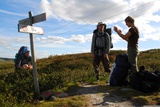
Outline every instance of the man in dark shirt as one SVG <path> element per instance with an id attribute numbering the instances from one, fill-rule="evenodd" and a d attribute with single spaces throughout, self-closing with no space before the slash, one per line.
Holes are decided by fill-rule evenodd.
<path id="1" fill-rule="evenodd" d="M 130 16 L 128 16 L 125 20 L 126 25 L 130 28 L 128 32 L 126 34 L 122 34 L 121 30 L 120 30 L 116 27 L 114 27 L 115 32 L 123 39 L 127 41 L 128 43 L 128 50 L 127 48 L 128 56 L 128 60 L 131 65 L 131 71 L 133 72 L 137 72 L 138 70 L 137 64 L 138 48 L 139 31 L 138 29 L 134 24 L 134 19 Z"/>

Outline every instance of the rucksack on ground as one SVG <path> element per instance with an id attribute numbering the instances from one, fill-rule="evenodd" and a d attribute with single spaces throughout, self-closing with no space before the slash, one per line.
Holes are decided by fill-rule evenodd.
<path id="1" fill-rule="evenodd" d="M 112 35 L 111 37 L 112 33 L 112 29 L 111 28 L 107 28 L 106 24 L 105 23 L 104 32 L 108 33 L 108 34 L 110 38 L 110 48 L 113 48 Z M 98 27 L 97 25 L 97 29 L 96 29 L 92 32 L 94 33 L 98 32 Z M 95 39 L 96 41 L 96 38 Z"/>
<path id="2" fill-rule="evenodd" d="M 156 90 L 160 89 L 160 75 L 157 75 L 160 73 L 159 71 L 151 72 L 147 71 L 143 70 L 145 71 L 140 71 L 132 74 L 129 78 L 130 78 L 129 85 L 130 87 L 134 89 L 139 90 L 146 93 L 155 91 Z"/>
<path id="3" fill-rule="evenodd" d="M 28 50 L 28 47 L 26 46 L 21 46 L 18 52 L 18 53 L 15 54 L 14 63 L 16 64 L 17 63 L 17 59 L 21 56 L 23 59 L 24 50 Z"/>
<path id="4" fill-rule="evenodd" d="M 120 54 L 118 55 L 117 55 L 114 63 L 112 67 L 111 72 L 109 77 L 109 81 L 108 81 L 110 86 L 126 86 L 128 84 L 127 77 L 129 73 L 129 70 L 131 66 L 129 62 L 128 61 L 128 56 L 125 54 Z"/>

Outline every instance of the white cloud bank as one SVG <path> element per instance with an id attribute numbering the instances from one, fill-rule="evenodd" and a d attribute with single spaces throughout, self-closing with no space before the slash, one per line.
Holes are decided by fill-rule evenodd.
<path id="1" fill-rule="evenodd" d="M 138 17 L 149 12 L 155 12 L 159 10 L 160 10 L 159 4 L 160 2 L 159 0 L 117 0 L 100 0 L 102 1 L 96 0 L 53 0 L 41 0 L 41 5 L 42 11 L 46 12 L 48 17 L 55 18 L 59 20 L 63 19 L 64 20 L 73 21 L 79 23 L 91 24 L 96 23 L 101 20 L 103 21 L 107 21 L 111 23 L 122 20 L 127 15 L 131 15 L 135 17 Z"/>
<path id="2" fill-rule="evenodd" d="M 155 36 L 150 36 L 154 34 L 154 35 L 158 35 L 159 29 L 155 28 L 155 26 L 151 25 L 151 22 L 158 23 L 160 22 L 160 15 L 154 14 L 154 13 L 159 11 L 160 9 L 160 0 L 109 0 L 100 0 L 102 1 L 96 0 L 47 0 L 41 0 L 41 7 L 42 11 L 47 13 L 47 17 L 49 18 L 53 18 L 59 20 L 73 21 L 74 22 L 80 24 L 94 24 L 100 21 L 104 21 L 108 24 L 113 24 L 120 21 L 123 21 L 125 17 L 129 15 L 133 16 L 136 20 L 136 24 L 140 30 L 141 36 L 140 40 L 146 41 L 146 40 L 150 39 L 155 40 L 159 40 L 159 37 Z M 70 36 L 70 40 L 66 39 L 61 41 L 67 41 L 65 42 L 72 41 L 84 43 L 85 43 L 86 39 L 85 40 L 85 35 L 77 34 Z M 118 42 L 120 38 L 116 39 L 115 35 L 113 35 L 113 39 L 114 43 Z M 89 36 L 88 40 L 91 40 L 91 36 Z"/>

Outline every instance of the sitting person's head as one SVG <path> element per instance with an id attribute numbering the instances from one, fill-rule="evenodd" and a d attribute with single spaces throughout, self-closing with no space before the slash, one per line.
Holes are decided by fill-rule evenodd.
<path id="1" fill-rule="evenodd" d="M 28 57 L 30 53 L 30 52 L 26 47 L 23 52 L 25 57 Z"/>

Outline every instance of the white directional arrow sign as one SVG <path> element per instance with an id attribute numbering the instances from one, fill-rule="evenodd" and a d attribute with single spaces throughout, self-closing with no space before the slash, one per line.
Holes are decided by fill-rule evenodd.
<path id="1" fill-rule="evenodd" d="M 27 25 L 18 24 L 18 32 L 28 33 L 32 33 L 42 35 L 44 34 L 44 32 L 43 28 L 33 26 Z"/>

